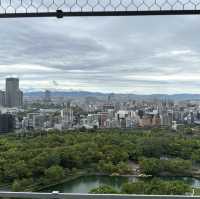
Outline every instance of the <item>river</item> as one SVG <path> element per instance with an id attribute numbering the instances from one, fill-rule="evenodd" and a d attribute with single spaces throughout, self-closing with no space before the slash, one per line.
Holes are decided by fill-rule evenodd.
<path id="1" fill-rule="evenodd" d="M 58 191 L 68 193 L 87 193 L 92 189 L 97 187 L 100 185 L 108 185 L 113 187 L 117 189 L 118 190 L 120 189 L 123 183 L 128 182 L 135 181 L 139 179 L 135 177 L 110 176 L 83 176 L 59 185 L 53 186 L 42 191 L 43 192 L 47 192 Z M 181 180 L 189 184 L 193 187 L 200 187 L 200 180 L 198 179 L 191 178 L 185 177 L 180 177 L 178 178 L 176 177 L 172 178 L 167 177 L 161 179 L 168 180 Z"/>

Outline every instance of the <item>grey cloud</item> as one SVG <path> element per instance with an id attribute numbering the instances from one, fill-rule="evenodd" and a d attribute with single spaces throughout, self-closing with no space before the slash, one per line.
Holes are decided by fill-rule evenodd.
<path id="1" fill-rule="evenodd" d="M 181 88 L 180 81 L 127 80 L 124 77 L 128 75 L 156 75 L 190 74 L 200 72 L 199 68 L 200 60 L 200 48 L 198 36 L 199 30 L 199 17 L 182 17 L 171 16 L 167 17 L 136 17 L 106 18 L 67 18 L 61 20 L 49 19 L 3 20 L 0 26 L 1 30 L 0 35 L 0 77 L 2 78 L 7 75 L 18 74 L 25 81 L 41 81 L 46 80 L 50 82 L 55 81 L 58 83 L 57 88 L 61 85 L 59 81 L 70 80 L 78 85 L 82 83 L 85 85 L 84 89 L 90 89 L 95 87 L 101 91 L 107 90 L 114 91 L 119 91 L 119 88 L 129 91 L 138 90 L 142 88 L 144 93 L 149 92 L 150 86 L 153 93 L 160 92 L 161 87 L 166 86 L 166 92 L 174 91 L 172 92 L 186 92 Z M 1 71 L 1 67 L 10 67 L 14 64 L 45 66 L 53 70 L 38 73 L 33 70 L 31 75 L 28 70 L 5 71 Z M 200 84 L 187 82 L 183 80 L 181 84 L 187 87 L 187 92 L 194 92 Z M 178 54 L 174 56 L 170 55 L 171 51 L 186 50 L 191 50 L 191 54 Z M 159 54 L 167 54 L 169 51 L 169 56 L 156 56 Z M 85 73 L 78 70 L 86 71 Z"/>

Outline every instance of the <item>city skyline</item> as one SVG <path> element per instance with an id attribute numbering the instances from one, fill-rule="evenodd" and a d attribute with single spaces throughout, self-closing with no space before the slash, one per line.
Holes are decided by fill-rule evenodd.
<path id="1" fill-rule="evenodd" d="M 50 90 L 75 90 L 110 93 L 110 92 L 119 93 L 149 94 L 158 93 L 174 94 L 177 93 L 199 93 L 200 70 L 199 69 L 200 59 L 198 34 L 199 30 L 199 16 L 173 16 L 173 21 L 170 16 L 154 17 L 150 17 L 88 18 L 69 18 L 60 20 L 56 19 L 31 19 L 21 20 L 15 19 L 3 20 L 0 27 L 6 31 L 0 32 L 0 38 L 2 42 L 0 48 L 0 90 L 4 89 L 4 79 L 8 76 L 16 76 L 20 78 L 20 86 L 23 91 Z"/>

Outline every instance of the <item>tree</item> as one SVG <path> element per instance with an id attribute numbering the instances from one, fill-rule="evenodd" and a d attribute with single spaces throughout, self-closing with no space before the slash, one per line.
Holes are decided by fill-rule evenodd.
<path id="1" fill-rule="evenodd" d="M 184 160 L 179 158 L 166 160 L 162 160 L 154 158 L 143 158 L 143 159 L 139 161 L 140 167 L 142 171 L 146 174 L 155 175 L 161 175 L 162 173 L 163 172 L 167 172 L 176 175 L 181 175 L 190 174 L 192 166 L 192 162 L 189 160 Z"/>
<path id="2" fill-rule="evenodd" d="M 128 174 L 130 170 L 128 163 L 129 160 L 139 161 L 142 172 L 155 176 L 162 175 L 179 175 L 186 176 L 191 174 L 192 168 L 191 158 L 194 164 L 200 162 L 200 142 L 197 135 L 191 135 L 189 139 L 187 134 L 170 133 L 172 132 L 166 129 L 144 130 L 145 129 L 137 130 L 100 129 L 94 133 L 86 131 L 83 133 L 78 130 L 64 132 L 60 133 L 54 130 L 48 133 L 48 136 L 41 136 L 39 132 L 31 132 L 34 136 L 19 137 L 15 135 L 2 135 L 0 138 L 0 181 L 3 183 L 14 183 L 13 186 L 17 188 L 23 183 L 23 188 L 29 187 L 30 183 L 25 183 L 24 179 L 34 179 L 34 184 L 36 187 L 40 184 L 46 185 L 55 181 L 61 181 L 63 176 L 76 174 L 78 170 L 93 172 Z M 169 159 L 161 159 L 161 157 L 166 157 Z M 67 170 L 69 172 L 63 172 Z"/>
<path id="3" fill-rule="evenodd" d="M 110 174 L 117 171 L 117 167 L 115 167 L 115 166 L 110 160 L 109 162 L 101 160 L 100 162 L 99 160 L 98 169 L 100 172 L 101 172 Z"/>
<path id="4" fill-rule="evenodd" d="M 27 178 L 25 178 L 20 180 L 19 179 L 15 180 L 14 181 L 12 185 L 12 190 L 15 191 L 24 191 L 25 190 L 27 186 L 32 186 L 33 184 L 33 180 L 30 178 L 25 179 Z"/>
<path id="5" fill-rule="evenodd" d="M 130 171 L 132 171 L 130 167 L 127 163 L 123 162 L 119 162 L 121 163 L 117 164 L 117 172 L 120 174 L 128 174 L 132 172 Z"/>
<path id="6" fill-rule="evenodd" d="M 64 179 L 64 172 L 63 168 L 57 165 L 53 165 L 55 166 L 52 166 L 45 171 L 45 175 L 47 179 L 51 182 L 61 180 L 63 177 Z"/>
<path id="7" fill-rule="evenodd" d="M 132 183 L 127 183 L 123 184 L 122 189 L 122 193 L 129 194 L 144 194 L 153 195 L 151 194 L 158 195 L 183 195 L 188 192 L 190 192 L 192 191 L 189 185 L 181 181 L 164 181 L 156 178 L 149 181 L 140 181 Z"/>
<path id="8" fill-rule="evenodd" d="M 27 163 L 26 165 L 25 161 L 21 160 L 13 163 L 7 163 L 5 172 L 4 173 L 4 177 L 10 180 L 13 180 L 17 178 L 18 179 L 27 178 L 25 177 L 30 177 L 31 175 L 31 173 L 29 169 L 28 168 Z"/>
<path id="9" fill-rule="evenodd" d="M 15 191 L 22 191 L 23 189 L 21 186 L 21 182 L 20 184 L 19 180 L 14 180 L 13 184 L 12 185 L 12 190 Z"/>
<path id="10" fill-rule="evenodd" d="M 139 161 L 140 167 L 143 173 L 144 173 L 148 175 L 158 175 L 162 170 L 162 165 L 160 164 L 160 160 L 159 160 L 155 158 L 144 158 Z"/>

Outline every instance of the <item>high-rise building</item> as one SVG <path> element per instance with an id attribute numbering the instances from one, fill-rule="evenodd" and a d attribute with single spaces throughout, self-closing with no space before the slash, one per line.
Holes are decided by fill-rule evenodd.
<path id="1" fill-rule="evenodd" d="M 0 89 L 0 106 L 5 106 L 5 91 L 1 91 Z"/>
<path id="2" fill-rule="evenodd" d="M 73 110 L 70 103 L 68 103 L 66 107 L 62 110 L 61 111 L 61 116 L 64 129 L 65 128 L 67 128 L 72 127 L 74 119 Z"/>
<path id="3" fill-rule="evenodd" d="M 0 114 L 0 133 L 7 133 L 12 132 L 15 126 L 15 120 L 13 115 L 9 114 Z"/>
<path id="4" fill-rule="evenodd" d="M 51 91 L 47 90 L 45 90 L 44 98 L 44 102 L 49 103 L 51 102 Z"/>
<path id="5" fill-rule="evenodd" d="M 7 78 L 6 81 L 6 95 L 5 93 L 6 105 L 8 107 L 19 107 L 23 105 L 23 93 L 19 88 L 19 79 L 17 78 Z"/>

